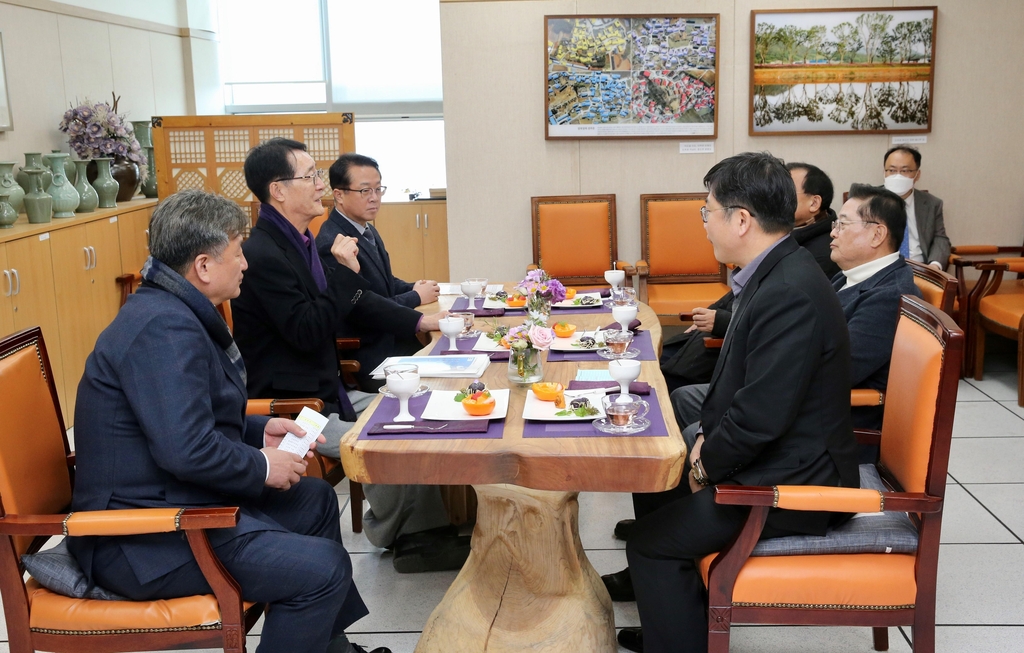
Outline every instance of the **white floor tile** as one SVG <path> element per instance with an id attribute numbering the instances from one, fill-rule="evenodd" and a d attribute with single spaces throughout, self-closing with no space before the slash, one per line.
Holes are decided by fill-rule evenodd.
<path id="1" fill-rule="evenodd" d="M 363 646 L 368 652 L 378 647 L 389 647 L 393 653 L 413 653 L 420 637 L 420 632 L 404 633 L 383 632 L 379 633 L 351 634 L 350 641 Z"/>
<path id="2" fill-rule="evenodd" d="M 1024 482 L 1024 467 L 1019 462 L 1024 459 L 1024 438 L 1008 437 L 1004 438 L 953 438 L 948 469 L 950 475 L 962 484 L 971 483 L 1009 483 Z"/>
<path id="3" fill-rule="evenodd" d="M 1024 484 L 972 484 L 964 487 L 972 494 L 1019 538 L 1024 539 L 1024 495 Z"/>
<path id="4" fill-rule="evenodd" d="M 941 543 L 1019 543 L 1018 539 L 962 487 L 951 483 L 947 488 L 943 513 L 941 539 Z M 1020 486 L 1024 491 L 1024 485 Z"/>
<path id="5" fill-rule="evenodd" d="M 1024 564 L 1024 544 L 945 544 L 940 546 L 936 607 L 936 623 L 950 625 L 1024 625 L 1024 612 L 1019 608 L 1024 602 L 1024 586 L 1020 582 L 1020 571 Z"/>
<path id="6" fill-rule="evenodd" d="M 733 630 L 730 643 L 730 653 L 819 653 L 827 651 L 844 652 L 873 652 L 872 628 L 864 627 L 795 627 L 759 626 L 735 626 Z M 889 651 L 893 653 L 908 653 L 911 649 L 897 628 L 889 628 Z"/>
<path id="7" fill-rule="evenodd" d="M 1017 376 L 1016 372 L 993 372 L 984 374 L 984 379 L 979 381 L 971 378 L 966 381 L 989 397 L 998 401 L 1003 401 L 1016 400 L 1017 396 Z"/>
<path id="8" fill-rule="evenodd" d="M 959 383 L 957 398 L 957 402 L 989 401 L 992 399 L 986 395 L 962 378 Z"/>
<path id="9" fill-rule="evenodd" d="M 631 495 L 627 493 L 604 493 L 586 492 L 579 495 L 579 528 L 581 540 L 585 549 L 624 549 L 625 542 L 614 538 L 613 531 L 615 524 L 622 519 L 630 519 L 634 517 Z"/>
<path id="10" fill-rule="evenodd" d="M 352 529 L 352 524 L 351 513 L 352 507 L 348 495 L 339 495 L 339 501 L 342 506 L 341 519 L 341 524 L 342 542 L 346 549 L 351 553 L 381 553 L 385 550 L 376 547 L 368 541 L 364 533 L 354 533 Z M 363 503 L 363 510 L 365 511 L 367 505 L 365 501 Z"/>
<path id="11" fill-rule="evenodd" d="M 1024 407 L 1018 406 L 1016 399 L 1009 401 L 1001 401 L 998 403 L 1008 410 L 1021 417 L 1024 418 Z"/>
<path id="12" fill-rule="evenodd" d="M 960 653 L 1024 653 L 1024 626 L 1008 627 L 979 626 L 973 627 L 955 627 L 939 626 L 936 630 L 936 650 L 941 652 L 946 651 Z"/>
<path id="13" fill-rule="evenodd" d="M 958 401 L 954 420 L 953 433 L 953 438 L 1016 436 L 1024 436 L 1024 419 L 1011 410 L 996 402 L 962 402 Z"/>
<path id="14" fill-rule="evenodd" d="M 457 575 L 456 571 L 412 574 L 399 574 L 393 569 L 391 553 L 384 554 L 376 553 L 352 553 L 354 581 L 371 613 L 347 629 L 350 636 L 354 633 L 387 632 L 420 632 L 431 614 Z"/>

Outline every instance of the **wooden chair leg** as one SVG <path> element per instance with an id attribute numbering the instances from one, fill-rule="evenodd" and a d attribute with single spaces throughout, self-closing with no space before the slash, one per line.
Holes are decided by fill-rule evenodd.
<path id="1" fill-rule="evenodd" d="M 979 318 L 974 325 L 974 345 L 973 349 L 974 377 L 975 380 L 983 380 L 983 374 L 985 350 L 985 343 L 986 331 Z"/>
<path id="2" fill-rule="evenodd" d="M 354 533 L 362 533 L 362 524 L 363 510 L 362 505 L 365 497 L 361 484 L 350 480 L 350 508 L 352 519 L 352 529 Z"/>
<path id="3" fill-rule="evenodd" d="M 889 648 L 888 627 L 873 627 L 873 633 L 874 649 L 877 651 L 887 651 Z"/>

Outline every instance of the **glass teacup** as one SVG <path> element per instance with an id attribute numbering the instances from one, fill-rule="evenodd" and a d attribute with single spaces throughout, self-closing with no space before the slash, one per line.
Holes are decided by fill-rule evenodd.
<path id="1" fill-rule="evenodd" d="M 473 334 L 473 329 L 475 322 L 475 317 L 473 313 L 467 312 L 449 312 L 449 317 L 457 317 L 463 319 L 464 323 L 464 326 L 460 336 L 468 336 Z"/>
<path id="2" fill-rule="evenodd" d="M 633 339 L 633 333 L 630 331 L 620 331 L 610 330 L 604 332 L 604 338 L 605 344 L 609 351 L 616 356 L 620 356 L 626 353 Z"/>
<path id="3" fill-rule="evenodd" d="M 635 426 L 637 421 L 645 416 L 650 408 L 649 404 L 636 395 L 630 394 L 616 394 L 614 395 L 606 395 L 602 398 L 602 402 L 606 417 L 610 424 L 614 426 L 627 428 Z"/>

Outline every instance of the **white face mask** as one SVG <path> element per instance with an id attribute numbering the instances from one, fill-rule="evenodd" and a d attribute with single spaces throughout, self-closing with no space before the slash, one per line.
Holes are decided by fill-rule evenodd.
<path id="1" fill-rule="evenodd" d="M 906 177 L 898 174 L 890 176 L 884 178 L 884 187 L 898 195 L 902 196 L 909 192 L 914 186 L 915 180 L 910 177 Z"/>

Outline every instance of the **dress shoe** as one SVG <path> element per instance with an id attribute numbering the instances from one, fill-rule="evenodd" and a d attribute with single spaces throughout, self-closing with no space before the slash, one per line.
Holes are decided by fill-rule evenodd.
<path id="1" fill-rule="evenodd" d="M 398 573 L 416 573 L 432 571 L 460 570 L 470 553 L 470 537 L 445 535 L 430 538 L 416 536 L 420 533 L 413 536 L 402 536 L 395 541 L 393 565 Z"/>
<path id="2" fill-rule="evenodd" d="M 630 571 L 628 567 L 619 572 L 602 576 L 601 578 L 612 600 L 618 602 L 635 601 L 636 599 L 632 584 Z"/>
<path id="3" fill-rule="evenodd" d="M 643 640 L 642 629 L 637 627 L 627 627 L 619 631 L 617 638 L 619 645 L 628 650 L 638 653 L 643 653 Z"/>
<path id="4" fill-rule="evenodd" d="M 371 651 L 367 651 L 364 647 L 353 643 L 351 645 L 351 649 L 352 653 L 392 653 L 391 649 L 384 647 L 380 647 L 376 648 Z"/>
<path id="5" fill-rule="evenodd" d="M 399 535 L 391 544 L 383 547 L 388 550 L 394 550 L 397 544 L 401 542 L 403 546 L 407 547 L 411 545 L 425 545 L 434 542 L 437 538 L 447 536 L 454 537 L 458 535 L 459 531 L 458 527 L 452 524 L 408 534 Z"/>
<path id="6" fill-rule="evenodd" d="M 619 540 L 626 541 L 628 540 L 636 521 L 635 519 L 626 519 L 618 521 L 614 529 L 614 537 Z"/>

